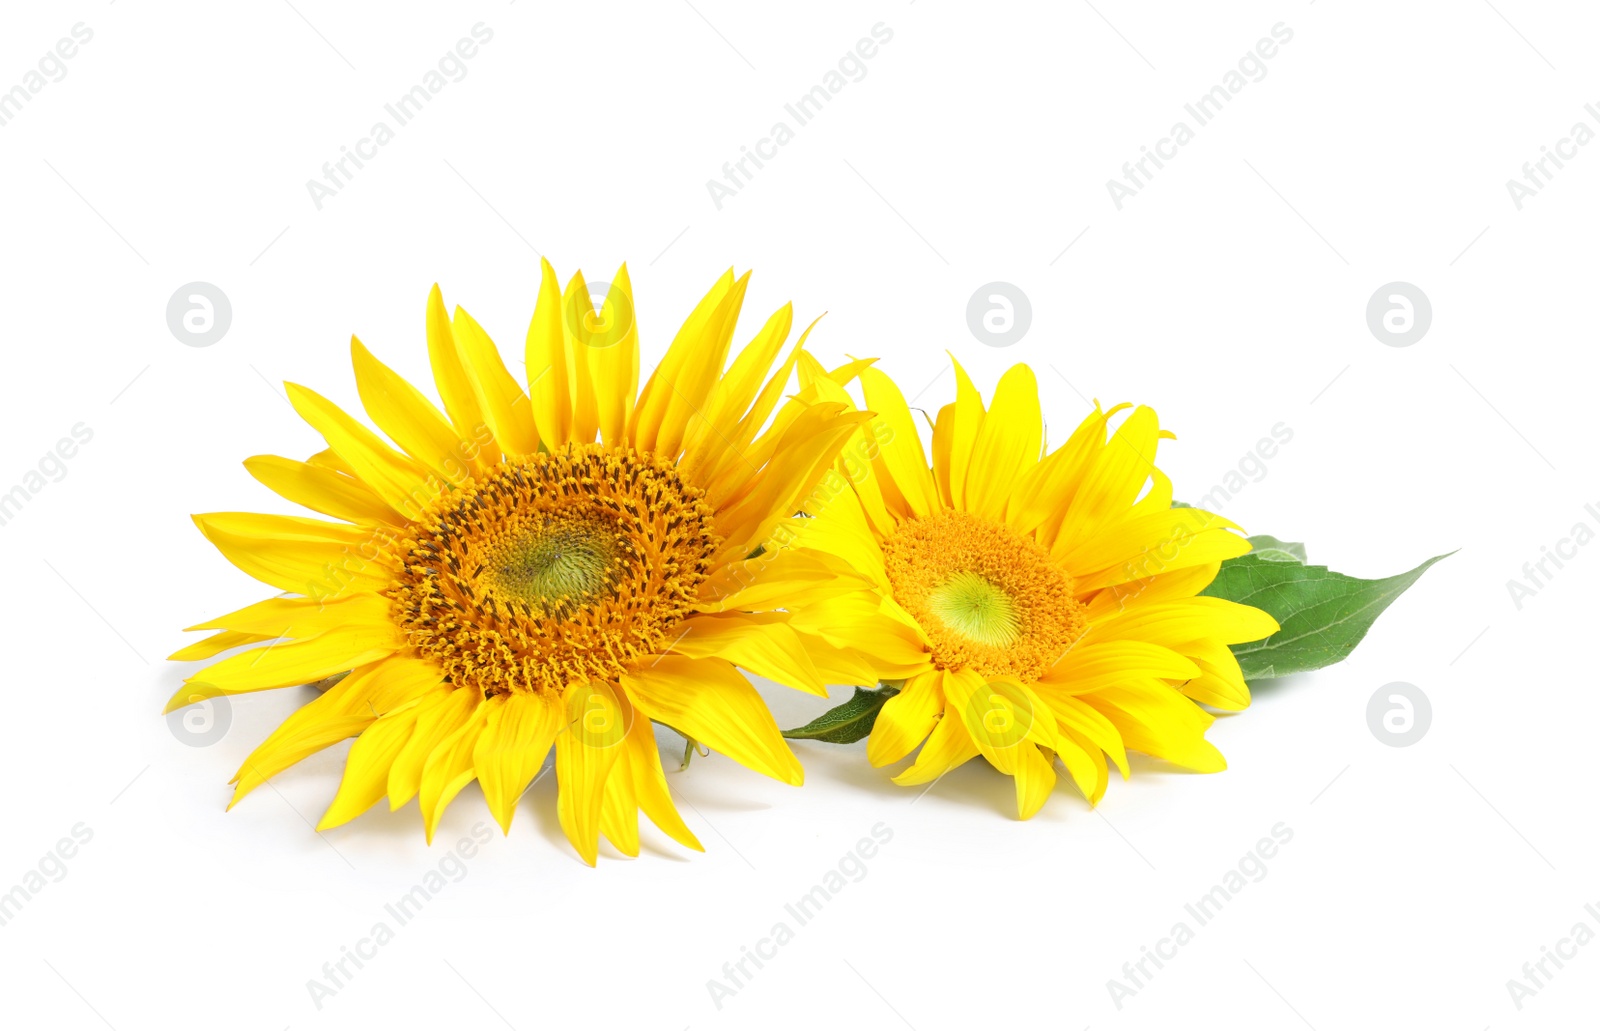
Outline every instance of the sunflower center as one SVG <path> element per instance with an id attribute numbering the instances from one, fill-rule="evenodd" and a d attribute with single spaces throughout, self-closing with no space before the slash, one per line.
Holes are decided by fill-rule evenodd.
<path id="1" fill-rule="evenodd" d="M 1033 681 L 1057 660 L 1086 630 L 1085 606 L 1076 599 L 1072 579 L 1052 560 L 1044 547 L 1001 526 L 965 513 L 948 511 L 904 523 L 882 544 L 887 572 L 897 602 L 915 617 L 933 644 L 933 664 L 944 669 L 972 669 L 987 677 L 1009 676 Z"/>
<path id="2" fill-rule="evenodd" d="M 949 629 L 991 647 L 1005 647 L 1015 643 L 1019 635 L 1019 625 L 1016 605 L 1002 589 L 975 573 L 963 571 L 955 574 L 941 586 L 931 591 L 928 596 L 928 607 Z"/>
<path id="3" fill-rule="evenodd" d="M 482 581 L 490 593 L 558 615 L 595 600 L 615 588 L 615 575 L 622 567 L 616 540 L 603 527 L 588 520 L 546 520 L 543 525 L 524 528 L 520 533 L 513 534 L 497 552 L 490 554 Z"/>
<path id="4" fill-rule="evenodd" d="M 638 660 L 657 652 L 677 624 L 692 611 L 696 593 L 719 543 L 702 491 L 683 482 L 672 464 L 651 454 L 590 444 L 521 458 L 444 496 L 413 528 L 403 569 L 390 593 L 396 617 L 416 650 L 439 661 L 447 681 L 493 694 L 520 691 L 559 693 L 571 683 L 612 682 Z"/>

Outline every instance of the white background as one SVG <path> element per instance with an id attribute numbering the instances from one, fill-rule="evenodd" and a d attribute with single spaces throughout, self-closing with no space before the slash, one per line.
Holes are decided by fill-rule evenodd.
<path id="1" fill-rule="evenodd" d="M 0 38 L 0 90 L 15 84 L 79 21 L 95 36 L 0 133 L 5 379 L 0 491 L 11 488 L 78 422 L 94 437 L 0 534 L 6 557 L 0 892 L 22 879 L 75 823 L 94 837 L 0 932 L 0 1011 L 7 1026 L 82 1028 L 487 1027 L 1058 1027 L 1569 1028 L 1596 1007 L 1600 944 L 1588 945 L 1518 1010 L 1505 983 L 1597 909 L 1593 644 L 1600 548 L 1584 549 L 1518 610 L 1506 585 L 1600 503 L 1592 456 L 1594 226 L 1600 145 L 1584 149 L 1519 211 L 1504 185 L 1600 101 L 1594 10 L 1553 2 L 1176 4 L 688 3 L 222 4 L 86 3 L 8 5 Z M 165 662 L 185 626 L 264 596 L 200 538 L 189 512 L 284 508 L 238 464 L 252 453 L 307 454 L 321 447 L 277 385 L 293 378 L 353 406 L 349 333 L 413 379 L 426 380 L 423 301 L 435 280 L 519 356 L 541 255 L 598 280 L 631 263 L 647 369 L 698 296 L 730 265 L 756 269 L 741 337 L 787 299 L 801 323 L 829 311 L 811 345 L 826 362 L 873 354 L 928 408 L 949 399 L 948 348 L 986 391 L 1017 360 L 1036 368 L 1056 441 L 1095 398 L 1151 403 L 1180 438 L 1162 452 L 1181 499 L 1205 494 L 1280 421 L 1295 437 L 1223 511 L 1253 531 L 1309 542 L 1313 560 L 1356 575 L 1383 576 L 1459 547 L 1389 611 L 1349 663 L 1273 684 L 1210 732 L 1232 767 L 1211 777 L 1141 767 L 1094 811 L 1064 786 L 1033 822 L 1015 821 L 1010 781 L 973 762 L 918 798 L 866 767 L 861 746 L 798 745 L 808 784 L 788 789 L 714 756 L 668 778 L 707 854 L 686 853 L 649 828 L 643 856 L 584 867 L 555 826 L 553 777 L 535 786 L 512 827 L 319 1009 L 306 987 L 488 813 L 472 787 L 427 849 L 414 805 L 317 836 L 310 829 L 336 787 L 344 746 L 302 763 L 225 815 L 228 776 L 307 690 L 240 698 L 220 743 L 189 747 L 158 714 L 188 668 Z M 494 40 L 321 211 L 304 186 L 481 21 Z M 1293 41 L 1120 212 L 1105 187 L 1281 21 Z M 720 211 L 705 188 L 880 21 L 894 39 Z M 1280 821 L 1295 835 L 1253 882 L 1119 1010 L 1106 988 Z M 707 988 L 879 822 L 894 835 L 854 882 L 718 1010 Z M 1015 283 L 1032 299 L 1032 328 L 1015 347 L 984 347 L 966 326 L 967 298 L 990 281 Z M 1367 728 L 1367 699 L 1392 680 L 1414 683 L 1432 699 L 1433 726 L 1413 747 L 1386 746 Z M 217 345 L 186 347 L 166 327 L 167 298 L 196 279 L 226 291 L 234 323 Z M 1417 345 L 1386 347 L 1366 327 L 1367 298 L 1396 279 L 1426 291 L 1434 322 Z M 785 726 L 821 712 L 819 700 L 767 690 Z"/>

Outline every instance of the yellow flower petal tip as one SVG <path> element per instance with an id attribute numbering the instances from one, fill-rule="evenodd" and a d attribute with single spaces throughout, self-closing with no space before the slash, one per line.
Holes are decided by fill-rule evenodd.
<path id="1" fill-rule="evenodd" d="M 168 712 L 202 697 L 337 681 L 290 716 L 250 757 L 229 808 L 266 779 L 328 746 L 354 737 L 338 791 L 317 829 L 341 826 L 387 797 L 392 811 L 417 797 L 430 842 L 447 807 L 467 784 L 479 780 L 495 822 L 507 833 L 518 801 L 555 747 L 560 825 L 585 863 L 596 864 L 601 834 L 625 854 L 638 852 L 638 812 L 687 849 L 703 850 L 671 801 L 651 727 L 661 722 L 753 769 L 798 786 L 804 774 L 744 671 L 810 692 L 862 666 L 817 629 L 794 624 L 786 602 L 819 586 L 814 568 L 792 561 L 773 536 L 814 491 L 863 420 L 820 384 L 808 387 L 804 342 L 787 347 L 793 315 L 786 305 L 746 344 L 734 340 L 749 280 L 730 269 L 693 308 L 644 385 L 626 264 L 595 312 L 580 272 L 567 296 L 543 259 L 525 355 L 509 361 L 463 307 L 446 308 L 438 283 L 428 291 L 423 325 L 437 399 L 401 379 L 355 335 L 349 340 L 356 387 L 370 425 L 309 388 L 286 382 L 286 395 L 327 446 L 305 461 L 262 455 L 245 463 L 252 475 L 310 516 L 216 513 L 192 517 L 198 529 L 234 566 L 272 588 L 275 597 L 201 624 L 214 635 L 174 654 L 213 661 L 173 695 Z"/>

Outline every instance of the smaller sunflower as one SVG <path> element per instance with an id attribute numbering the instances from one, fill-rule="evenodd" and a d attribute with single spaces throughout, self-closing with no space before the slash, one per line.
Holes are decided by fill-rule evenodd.
<path id="1" fill-rule="evenodd" d="M 1228 645 L 1258 640 L 1279 629 L 1271 615 L 1249 606 L 1200 595 L 1224 560 L 1251 550 L 1233 523 L 1207 511 L 1173 506 L 1171 481 L 1154 465 L 1159 440 L 1172 438 L 1149 407 L 1096 408 L 1058 449 L 1045 453 L 1036 379 L 1025 364 L 1005 373 L 988 408 L 958 363 L 956 400 L 937 413 L 929 462 L 903 395 L 886 375 L 861 363 L 827 377 L 811 364 L 801 370 L 820 398 L 851 403 L 840 384 L 857 375 L 874 419 L 848 442 L 833 474 L 783 530 L 797 561 L 816 556 L 852 588 L 791 603 L 790 624 L 859 657 L 898 690 L 879 710 L 866 750 L 875 767 L 897 763 L 922 745 L 915 761 L 893 779 L 902 786 L 928 783 L 977 755 L 1015 779 L 1019 816 L 1034 816 L 1055 787 L 1057 760 L 1093 805 L 1104 795 L 1113 763 L 1126 778 L 1130 749 L 1203 773 L 1225 769 L 1223 756 L 1204 736 L 1214 718 L 1197 703 L 1232 711 L 1249 705 L 1249 691 Z"/>

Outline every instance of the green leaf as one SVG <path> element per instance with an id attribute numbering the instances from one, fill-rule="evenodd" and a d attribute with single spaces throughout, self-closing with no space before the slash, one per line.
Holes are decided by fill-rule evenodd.
<path id="1" fill-rule="evenodd" d="M 1246 680 L 1268 679 L 1321 668 L 1346 659 L 1370 628 L 1378 616 L 1431 566 L 1448 555 L 1437 556 L 1404 573 L 1384 579 L 1364 580 L 1280 557 L 1251 553 L 1224 562 L 1217 577 L 1201 595 L 1223 598 L 1263 609 L 1279 621 L 1280 631 L 1260 641 L 1231 646 Z"/>
<path id="2" fill-rule="evenodd" d="M 1304 564 L 1308 561 L 1304 543 L 1283 542 L 1274 537 L 1266 535 L 1248 537 L 1253 549 L 1250 553 L 1268 561 L 1294 562 Z"/>
<path id="3" fill-rule="evenodd" d="M 817 740 L 835 743 L 852 743 L 863 739 L 870 733 L 878 713 L 886 701 L 899 692 L 896 688 L 886 686 L 881 689 L 855 688 L 853 697 L 802 727 L 783 731 L 784 738 Z"/>

